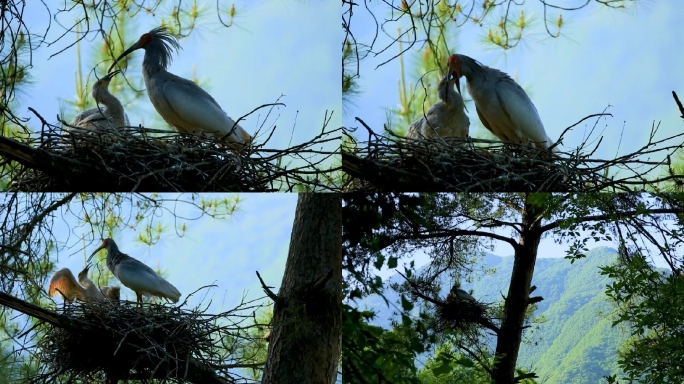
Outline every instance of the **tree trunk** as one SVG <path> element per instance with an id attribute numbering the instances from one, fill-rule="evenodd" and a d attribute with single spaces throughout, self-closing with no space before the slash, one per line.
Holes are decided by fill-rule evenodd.
<path id="1" fill-rule="evenodd" d="M 519 246 L 516 250 L 514 264 L 508 293 L 505 303 L 501 329 L 497 340 L 496 355 L 499 360 L 495 364 L 493 374 L 494 381 L 498 384 L 513 384 L 515 371 L 521 341 L 526 309 L 539 245 L 542 233 L 541 228 L 541 208 L 530 204 L 526 200 L 522 217 L 522 232 L 520 236 Z"/>
<path id="2" fill-rule="evenodd" d="M 273 327 L 270 338 L 268 354 L 262 384 L 329 384 L 335 381 L 340 356 L 342 315 L 341 305 L 342 265 L 342 248 L 341 231 L 342 225 L 341 196 L 333 194 L 299 194 L 285 272 L 274 308 Z"/>

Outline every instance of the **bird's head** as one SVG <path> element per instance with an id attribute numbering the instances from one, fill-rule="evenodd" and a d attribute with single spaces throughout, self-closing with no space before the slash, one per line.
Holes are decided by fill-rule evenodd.
<path id="1" fill-rule="evenodd" d="M 106 297 L 111 300 L 114 300 L 119 301 L 120 299 L 120 287 L 118 286 L 112 286 L 110 287 L 103 287 L 102 291 L 105 296 Z"/>
<path id="2" fill-rule="evenodd" d="M 460 93 L 460 79 L 463 75 L 461 61 L 457 54 L 452 54 L 447 60 L 448 75 L 449 73 L 455 81 L 457 91 Z"/>
<path id="3" fill-rule="evenodd" d="M 89 268 L 93 265 L 90 263 L 88 263 L 85 267 L 78 275 L 78 280 L 81 281 L 87 277 L 89 270 Z"/>
<path id="4" fill-rule="evenodd" d="M 98 80 L 93 84 L 92 95 L 94 99 L 97 99 L 97 95 L 100 89 L 108 89 L 108 87 L 112 79 L 116 74 L 121 73 L 121 70 L 116 70 L 106 75 Z"/>
<path id="5" fill-rule="evenodd" d="M 158 68 L 165 69 L 171 61 L 172 50 L 175 48 L 177 50 L 181 48 L 175 37 L 169 33 L 165 27 L 153 28 L 150 32 L 142 34 L 137 42 L 124 51 L 113 63 L 109 68 L 108 73 L 119 61 L 132 52 L 139 49 L 145 49 L 146 52 L 144 64 L 153 63 L 158 70 Z"/>
<path id="6" fill-rule="evenodd" d="M 107 248 L 108 252 L 108 256 L 109 254 L 110 244 L 113 244 L 113 240 L 111 238 L 108 238 L 104 239 L 101 245 L 92 253 L 88 259 L 88 263 L 92 259 L 95 254 L 96 254 L 101 250 Z"/>

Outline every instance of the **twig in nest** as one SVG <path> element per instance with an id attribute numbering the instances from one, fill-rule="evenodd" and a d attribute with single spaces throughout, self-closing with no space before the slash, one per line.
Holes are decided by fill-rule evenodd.
<path id="1" fill-rule="evenodd" d="M 291 191 L 304 186 L 311 191 L 338 191 L 329 175 L 340 169 L 331 166 L 327 169 L 322 166 L 326 162 L 333 162 L 338 153 L 338 149 L 327 151 L 318 148 L 340 139 L 341 128 L 323 132 L 307 142 L 282 150 L 264 149 L 266 143 L 254 144 L 233 153 L 225 149 L 227 145 L 213 137 L 204 137 L 139 127 L 123 127 L 118 130 L 90 131 L 73 127 L 63 134 L 61 127 L 50 125 L 42 118 L 43 126 L 40 136 L 19 140 L 0 136 L 0 177 L 9 180 L 9 190 L 56 192 L 60 191 L 157 192 L 161 191 L 176 192 L 236 192 L 249 191 L 262 192 Z"/>
<path id="2" fill-rule="evenodd" d="M 654 137 L 660 125 L 653 124 L 647 143 L 636 151 L 611 160 L 592 158 L 602 140 L 590 147 L 587 141 L 571 153 L 557 152 L 552 154 L 547 151 L 525 146 L 472 138 L 458 141 L 420 140 L 399 138 L 391 132 L 381 135 L 375 133 L 360 119 L 358 119 L 369 133 L 369 141 L 357 142 L 345 132 L 354 145 L 350 148 L 342 148 L 342 169 L 350 176 L 344 188 L 345 192 L 362 191 L 460 192 L 559 192 L 633 191 L 635 187 L 645 188 L 655 186 L 660 183 L 684 180 L 684 175 L 669 174 L 660 176 L 653 173 L 671 169 L 670 156 L 677 151 L 684 148 L 681 138 L 684 133 L 658 140 Z M 611 114 L 602 113 L 586 117 L 568 128 L 564 132 L 589 118 L 601 118 Z M 654 155 L 659 155 L 660 160 L 651 160 Z"/>

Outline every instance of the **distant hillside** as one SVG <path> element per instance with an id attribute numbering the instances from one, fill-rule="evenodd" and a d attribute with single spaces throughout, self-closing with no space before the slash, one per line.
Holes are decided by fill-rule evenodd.
<path id="1" fill-rule="evenodd" d="M 611 309 L 605 301 L 604 291 L 609 280 L 599 274 L 598 267 L 612 263 L 617 254 L 613 248 L 601 247 L 590 251 L 585 258 L 574 263 L 562 258 L 545 258 L 537 260 L 533 282 L 538 288 L 532 295 L 545 298 L 539 305 L 534 317 L 543 317 L 547 321 L 523 335 L 529 342 L 522 345 L 518 362 L 519 366 L 533 369 L 540 377 L 539 382 L 548 383 L 588 384 L 601 382 L 603 376 L 614 373 L 616 369 L 616 350 L 628 337 L 612 327 L 606 313 Z M 483 276 L 473 283 L 463 282 L 463 290 L 473 290 L 473 296 L 484 302 L 498 302 L 507 291 L 514 258 L 487 255 L 480 263 L 488 268 L 496 268 L 496 273 Z M 397 296 L 393 293 L 387 297 L 393 307 L 389 308 L 378 295 L 365 299 L 360 306 L 374 309 L 378 314 L 375 324 L 386 328 L 390 328 L 390 322 Z M 450 288 L 450 282 L 444 281 L 442 294 L 444 297 Z M 389 280 L 399 282 L 404 280 L 396 274 Z"/>

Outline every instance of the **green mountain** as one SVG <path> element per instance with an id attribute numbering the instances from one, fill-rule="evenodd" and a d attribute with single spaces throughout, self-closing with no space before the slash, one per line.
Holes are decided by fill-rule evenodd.
<path id="1" fill-rule="evenodd" d="M 518 361 L 519 366 L 536 372 L 541 383 L 585 384 L 603 382 L 602 377 L 617 372 L 617 349 L 629 336 L 611 325 L 609 314 L 611 309 L 604 293 L 606 285 L 611 281 L 599 274 L 599 267 L 615 262 L 617 254 L 615 250 L 607 247 L 592 249 L 586 257 L 571 264 L 569 260 L 561 258 L 543 258 L 537 260 L 533 282 L 538 287 L 531 296 L 541 296 L 545 299 L 538 304 L 533 319 L 542 320 L 526 330 Z M 480 262 L 488 268 L 495 268 L 495 273 L 478 277 L 471 283 L 463 283 L 462 288 L 470 292 L 479 300 L 485 302 L 499 302 L 507 292 L 514 257 L 503 257 L 488 255 Z M 379 313 L 375 323 L 386 328 L 390 327 L 390 319 L 394 310 L 388 307 L 378 296 L 362 301 L 358 306 L 372 308 Z M 446 296 L 450 286 L 449 282 L 444 281 L 442 296 Z M 389 294 L 387 297 L 392 305 L 397 302 L 397 294 Z M 394 275 L 390 280 L 400 282 L 402 278 Z M 425 361 L 426 356 L 421 356 L 418 360 Z"/>

